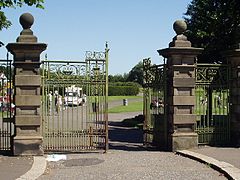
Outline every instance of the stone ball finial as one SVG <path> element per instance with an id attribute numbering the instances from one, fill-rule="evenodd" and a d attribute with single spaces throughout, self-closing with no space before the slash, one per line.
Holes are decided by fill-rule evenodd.
<path id="1" fill-rule="evenodd" d="M 30 29 L 34 22 L 34 17 L 29 13 L 25 13 L 21 15 L 19 19 L 20 24 L 22 25 L 23 29 Z"/>
<path id="2" fill-rule="evenodd" d="M 177 35 L 183 34 L 187 29 L 187 25 L 185 21 L 183 20 L 176 20 L 173 25 L 173 28 Z"/>

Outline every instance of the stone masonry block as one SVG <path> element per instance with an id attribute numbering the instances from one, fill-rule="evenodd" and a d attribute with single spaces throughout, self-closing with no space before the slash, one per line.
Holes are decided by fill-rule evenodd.
<path id="1" fill-rule="evenodd" d="M 173 86 L 176 87 L 190 87 L 194 88 L 195 84 L 195 78 L 174 78 L 173 81 Z"/>
<path id="2" fill-rule="evenodd" d="M 16 87 L 16 94 L 19 95 L 40 95 L 40 87 L 34 86 L 27 86 L 29 87 L 23 86 L 19 86 L 21 87 Z"/>
<path id="3" fill-rule="evenodd" d="M 190 87 L 177 87 L 179 88 L 174 88 L 174 95 L 177 96 L 192 96 L 192 89 L 194 88 Z"/>
<path id="4" fill-rule="evenodd" d="M 31 76 L 34 75 L 38 75 L 38 72 L 34 69 L 29 69 L 25 70 L 22 68 L 17 68 L 16 73 L 18 75 L 27 75 Z"/>
<path id="5" fill-rule="evenodd" d="M 33 126 L 18 125 L 18 127 L 16 124 L 16 133 L 19 135 L 25 135 L 32 136 L 39 135 L 40 133 L 40 131 L 38 130 L 40 130 L 39 126 L 40 127 L 39 125 Z"/>
<path id="6" fill-rule="evenodd" d="M 188 55 L 184 54 L 179 54 L 175 53 L 171 55 L 171 65 L 193 65 L 194 63 L 194 58 L 195 56 Z"/>
<path id="7" fill-rule="evenodd" d="M 41 96 L 39 95 L 17 95 L 16 94 L 15 99 L 16 106 L 40 106 L 41 104 Z"/>
<path id="8" fill-rule="evenodd" d="M 194 124 L 196 121 L 196 115 L 192 114 L 181 114 L 179 115 L 174 115 L 174 124 Z"/>
<path id="9" fill-rule="evenodd" d="M 40 114 L 38 110 L 39 109 L 41 109 L 36 107 L 38 106 L 31 107 L 33 106 L 26 106 L 28 107 L 24 106 L 17 106 L 16 109 L 16 115 L 24 115 L 28 116 L 33 115 L 38 115 Z"/>
<path id="10" fill-rule="evenodd" d="M 169 57 L 168 61 L 169 65 L 181 65 L 182 63 L 182 56 L 180 55 L 171 55 L 173 56 Z"/>
<path id="11" fill-rule="evenodd" d="M 41 117 L 38 115 L 22 116 L 18 115 L 20 116 L 16 116 L 15 119 L 15 124 L 18 126 L 23 126 L 21 125 L 28 126 L 40 126 L 41 124 Z"/>
<path id="12" fill-rule="evenodd" d="M 195 66 L 193 63 L 192 65 L 182 64 L 179 65 L 178 63 L 177 65 L 173 65 L 172 67 L 174 71 L 178 71 L 183 73 L 188 72 L 194 72 L 195 68 Z"/>
<path id="13" fill-rule="evenodd" d="M 44 153 L 42 148 L 43 138 L 40 136 L 18 136 L 14 137 L 14 155 L 19 155 L 23 156 L 30 155 L 43 155 L 43 153 Z"/>
<path id="14" fill-rule="evenodd" d="M 174 77 L 178 77 L 178 78 L 182 77 L 183 78 L 194 77 L 195 75 L 194 68 L 190 68 L 185 66 L 186 67 L 182 66 L 174 66 L 173 69 L 173 73 Z"/>
<path id="15" fill-rule="evenodd" d="M 192 114 L 193 110 L 192 112 L 192 107 L 194 106 L 183 105 L 179 106 L 179 105 L 175 106 L 174 107 L 174 114 Z"/>
<path id="16" fill-rule="evenodd" d="M 195 55 L 192 56 L 188 55 L 189 56 L 184 56 L 182 59 L 182 64 L 185 65 L 195 65 Z"/>
<path id="17" fill-rule="evenodd" d="M 25 75 L 16 75 L 15 78 L 15 85 L 18 86 L 40 86 L 41 82 L 41 76 L 37 75 L 31 75 L 33 76 Z"/>
<path id="18" fill-rule="evenodd" d="M 193 105 L 194 107 L 195 103 L 195 97 L 193 96 L 174 96 L 173 99 L 173 105 Z"/>
<path id="19" fill-rule="evenodd" d="M 187 149 L 194 148 L 198 147 L 198 137 L 197 133 L 193 133 L 193 132 L 191 133 L 176 133 L 172 134 L 172 151 L 182 150 Z"/>

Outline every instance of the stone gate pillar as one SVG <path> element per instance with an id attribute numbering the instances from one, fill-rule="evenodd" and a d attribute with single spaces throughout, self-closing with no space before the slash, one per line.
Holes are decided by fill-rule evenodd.
<path id="1" fill-rule="evenodd" d="M 237 49 L 230 50 L 226 52 L 223 54 L 226 58 L 228 62 L 231 67 L 231 75 L 230 80 L 231 78 L 230 85 L 230 136 L 232 137 L 230 137 L 232 145 L 236 146 L 240 146 L 240 44 L 239 44 L 234 47 Z"/>
<path id="2" fill-rule="evenodd" d="M 195 104 L 195 60 L 197 55 L 201 53 L 203 49 L 191 47 L 191 42 L 187 40 L 187 37 L 183 34 L 187 28 L 187 26 L 185 22 L 181 20 L 177 20 L 174 24 L 173 27 L 177 35 L 173 39 L 173 41 L 169 44 L 169 48 L 158 50 L 159 55 L 161 55 L 167 59 L 167 66 L 168 70 L 167 77 L 167 109 L 168 131 L 168 148 L 173 151 L 195 147 L 198 145 L 198 136 L 194 131 L 194 127 L 196 120 L 196 116 L 194 112 Z"/>
<path id="3" fill-rule="evenodd" d="M 40 65 L 40 56 L 41 52 L 45 50 L 47 46 L 46 44 L 37 42 L 37 37 L 34 36 L 32 30 L 30 29 L 34 21 L 34 19 L 32 15 L 28 13 L 23 13 L 19 19 L 23 29 L 18 38 L 16 43 L 9 43 L 6 48 L 13 54 L 14 58 L 14 78 L 13 83 L 15 96 L 14 94 L 15 112 L 15 127 L 16 135 L 13 140 L 13 150 L 14 155 L 43 155 L 43 151 L 41 147 L 43 138 L 40 133 L 41 116 L 40 109 L 41 103 L 40 88 L 41 84 Z"/>

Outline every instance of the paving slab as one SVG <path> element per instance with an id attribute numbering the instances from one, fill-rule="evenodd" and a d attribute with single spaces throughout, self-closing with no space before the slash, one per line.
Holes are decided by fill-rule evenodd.
<path id="1" fill-rule="evenodd" d="M 221 172 L 229 179 L 240 180 L 240 169 L 229 163 L 230 162 L 234 163 L 240 161 L 240 156 L 233 156 L 237 154 L 234 154 L 239 152 L 238 148 L 224 148 L 210 147 L 206 147 L 204 148 L 198 148 L 187 150 L 181 150 L 177 151 L 177 154 L 196 160 L 200 162 L 205 163 L 209 166 Z M 231 152 L 234 152 L 232 155 Z M 224 161 L 221 160 L 226 160 Z"/>
<path id="2" fill-rule="evenodd" d="M 222 161 L 227 162 L 240 169 L 240 148 L 234 147 L 219 147 L 203 146 L 199 146 L 199 148 L 190 149 L 191 151 L 205 155 L 216 159 L 220 161 Z"/>

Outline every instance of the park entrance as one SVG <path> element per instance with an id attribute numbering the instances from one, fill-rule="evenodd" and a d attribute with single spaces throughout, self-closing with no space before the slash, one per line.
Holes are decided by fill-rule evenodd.
<path id="1" fill-rule="evenodd" d="M 108 146 L 108 116 L 107 111 L 108 105 L 107 101 L 108 77 L 108 50 L 107 47 L 105 52 L 86 52 L 86 58 L 84 62 L 74 61 L 52 61 L 46 60 L 42 62 L 42 124 L 43 146 L 45 151 L 62 151 L 75 152 L 93 150 L 107 150 Z"/>

